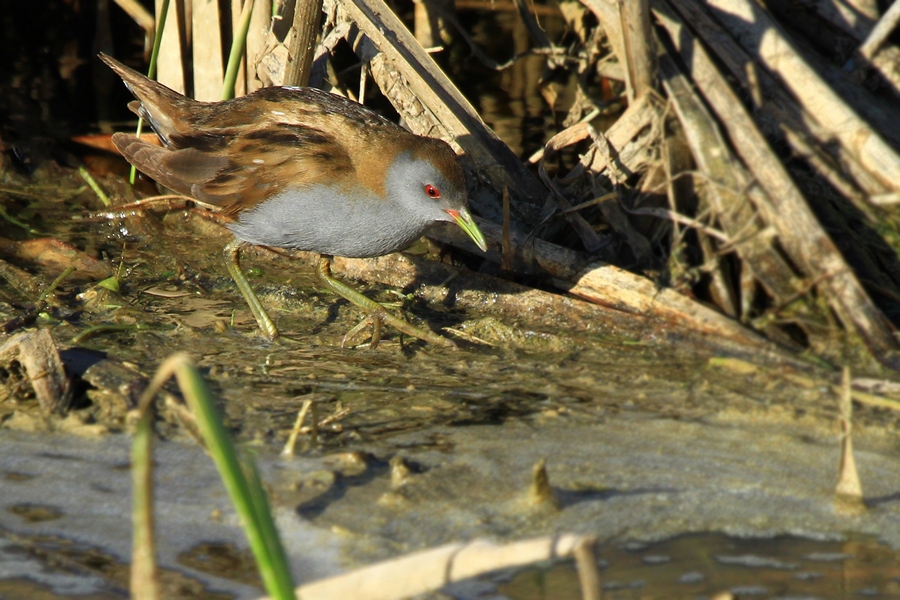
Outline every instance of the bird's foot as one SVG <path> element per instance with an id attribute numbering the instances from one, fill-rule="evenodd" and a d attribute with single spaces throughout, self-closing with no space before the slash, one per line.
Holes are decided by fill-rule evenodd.
<path id="1" fill-rule="evenodd" d="M 383 317 L 384 311 L 375 310 L 371 312 L 361 321 L 349 331 L 345 335 L 341 343 L 342 348 L 347 347 L 347 345 L 370 325 L 372 326 L 372 334 L 370 340 L 370 348 L 377 348 L 381 338 L 381 333 L 382 325 L 384 321 Z"/>
<path id="2" fill-rule="evenodd" d="M 346 334 L 340 346 L 345 347 L 371 324 L 372 334 L 370 340 L 370 348 L 376 348 L 381 340 L 382 325 L 386 324 L 408 335 L 433 344 L 441 345 L 455 349 L 458 348 L 454 342 L 429 330 L 416 327 L 405 320 L 389 312 L 383 306 L 369 311 L 366 317 Z"/>
<path id="3" fill-rule="evenodd" d="M 335 279 L 330 273 L 330 257 L 323 255 L 318 262 L 317 274 L 321 282 L 334 292 L 338 294 L 365 311 L 367 315 L 365 319 L 345 335 L 342 344 L 342 348 L 369 325 L 373 326 L 373 333 L 371 339 L 371 346 L 376 348 L 381 338 L 381 325 L 386 324 L 406 334 L 430 343 L 456 348 L 456 343 L 429 330 L 419 328 L 412 325 L 402 318 L 391 313 L 382 305 L 368 298 L 346 284 Z"/>

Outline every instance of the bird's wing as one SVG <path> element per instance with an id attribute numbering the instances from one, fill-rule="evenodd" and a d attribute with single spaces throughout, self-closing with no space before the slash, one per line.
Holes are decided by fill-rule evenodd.
<path id="1" fill-rule="evenodd" d="M 158 147 L 124 134 L 115 134 L 113 141 L 122 154 L 143 172 L 167 187 L 207 203 L 219 206 L 227 213 L 234 214 L 255 206 L 287 185 L 296 186 L 323 184 L 362 185 L 383 195 L 384 176 L 396 151 L 389 140 L 397 138 L 399 127 L 352 101 L 313 88 L 264 88 L 250 95 L 221 103 L 193 103 L 188 114 L 173 105 L 151 105 L 147 101 L 136 109 L 147 116 L 170 109 L 178 118 L 157 116 L 149 122 L 173 121 L 164 136 L 160 136 L 165 147 Z"/>
<path id="2" fill-rule="evenodd" d="M 192 187 L 195 183 L 213 179 L 218 171 L 227 166 L 228 160 L 221 157 L 210 156 L 192 148 L 174 150 L 149 143 L 131 135 L 116 132 L 112 137 L 112 141 L 121 154 L 141 171 L 163 185 L 178 193 L 189 196 L 193 195 Z"/>
<path id="3" fill-rule="evenodd" d="M 220 207 L 227 213 L 233 214 L 257 205 L 286 185 L 299 186 L 337 180 L 338 176 L 353 173 L 353 167 L 346 150 L 329 135 L 305 127 L 286 125 L 276 126 L 270 125 L 264 129 L 224 128 L 206 129 L 190 135 L 171 135 L 171 147 L 159 147 L 123 133 L 113 135 L 113 142 L 126 159 L 143 172 L 170 189 Z"/>

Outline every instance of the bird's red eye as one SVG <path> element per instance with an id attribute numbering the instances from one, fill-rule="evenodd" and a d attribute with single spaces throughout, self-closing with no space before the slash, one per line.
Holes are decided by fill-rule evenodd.
<path id="1" fill-rule="evenodd" d="M 432 199 L 438 199 L 441 195 L 439 190 L 434 186 L 430 184 L 427 184 L 424 189 L 427 196 Z"/>

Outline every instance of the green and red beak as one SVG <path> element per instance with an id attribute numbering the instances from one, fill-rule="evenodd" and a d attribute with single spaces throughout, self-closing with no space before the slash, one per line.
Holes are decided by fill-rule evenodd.
<path id="1" fill-rule="evenodd" d="M 487 251 L 487 245 L 483 234 L 475 222 L 471 214 L 465 207 L 459 210 L 451 209 L 445 209 L 445 212 L 450 215 L 453 219 L 468 235 L 483 253 Z"/>

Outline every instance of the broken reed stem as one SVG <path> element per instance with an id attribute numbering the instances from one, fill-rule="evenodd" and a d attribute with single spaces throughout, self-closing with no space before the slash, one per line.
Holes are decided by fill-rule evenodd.
<path id="1" fill-rule="evenodd" d="M 132 443 L 132 477 L 133 493 L 132 524 L 133 530 L 132 561 L 129 584 L 132 598 L 139 600 L 157 600 L 160 596 L 159 580 L 155 552 L 155 540 L 153 506 L 153 441 L 152 420 L 155 412 L 153 402 L 156 394 L 171 373 L 158 371 L 137 403 L 137 411 L 138 417 Z"/>
<path id="2" fill-rule="evenodd" d="M 574 554 L 583 600 L 601 600 L 601 583 L 594 550 L 595 540 L 588 538 L 578 543 L 574 550 Z"/>
<path id="3" fill-rule="evenodd" d="M 300 432 L 307 413 L 314 404 L 314 400 L 306 400 L 299 411 L 293 427 L 289 435 L 289 437 L 281 453 L 281 457 L 292 457 L 295 453 L 296 442 Z M 315 418 L 313 422 L 315 423 Z"/>
<path id="4" fill-rule="evenodd" d="M 857 514 L 865 511 L 862 487 L 855 461 L 852 444 L 852 397 L 850 368 L 845 366 L 842 373 L 842 383 L 839 404 L 841 435 L 840 434 L 841 446 L 838 480 L 836 487 L 836 507 L 839 512 L 853 514 Z"/>
<path id="5" fill-rule="evenodd" d="M 887 11 L 872 30 L 866 40 L 859 49 L 859 53 L 865 58 L 870 61 L 900 22 L 900 3 L 895 0 Z"/>
<path id="6" fill-rule="evenodd" d="M 558 508 L 558 503 L 551 486 L 548 474 L 546 470 L 546 459 L 542 458 L 533 466 L 532 481 L 528 495 L 529 504 L 535 507 L 547 507 Z"/>
<path id="7" fill-rule="evenodd" d="M 568 534 L 524 540 L 501 545 L 478 539 L 462 543 L 454 543 L 410 554 L 357 569 L 341 575 L 311 582 L 297 588 L 297 596 L 306 600 L 330 600 L 334 598 L 377 598 L 381 600 L 399 600 L 439 589 L 451 583 L 471 578 L 492 571 L 527 565 L 539 561 L 556 560 L 573 557 L 583 544 L 594 542 L 590 537 Z M 600 596 L 583 596 L 593 600 Z"/>
<path id="8" fill-rule="evenodd" d="M 319 422 L 318 413 L 318 402 L 313 401 L 311 405 L 311 413 L 310 436 L 310 447 L 315 448 L 318 443 Z"/>
<path id="9" fill-rule="evenodd" d="M 633 103 L 636 98 L 648 92 L 654 88 L 656 77 L 654 42 L 650 21 L 650 0 L 618 0 L 619 15 L 624 42 L 627 82 L 627 89 L 629 104 Z"/>
<path id="10" fill-rule="evenodd" d="M 284 85 L 291 86 L 307 86 L 309 81 L 316 48 L 316 42 L 320 27 L 319 26 L 320 16 L 322 12 L 322 0 L 296 0 L 292 28 L 292 36 L 289 46 L 289 57 L 284 76 Z M 360 97 L 360 102 L 364 101 Z"/>

